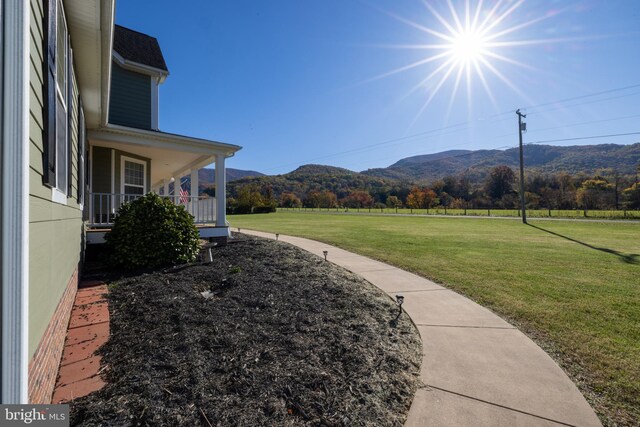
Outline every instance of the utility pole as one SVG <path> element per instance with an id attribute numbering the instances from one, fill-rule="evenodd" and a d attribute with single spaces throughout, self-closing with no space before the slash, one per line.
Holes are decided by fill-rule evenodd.
<path id="1" fill-rule="evenodd" d="M 522 215 L 522 222 L 527 225 L 526 213 L 526 209 L 524 187 L 524 173 L 523 150 L 523 131 L 526 131 L 526 123 L 522 123 L 522 118 L 526 118 L 526 115 L 521 113 L 519 108 L 516 112 L 518 116 L 519 132 L 519 148 L 520 170 L 520 195 Z"/>

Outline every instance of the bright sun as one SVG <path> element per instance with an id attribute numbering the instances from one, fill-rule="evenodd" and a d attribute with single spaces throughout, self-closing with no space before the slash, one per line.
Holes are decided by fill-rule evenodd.
<path id="1" fill-rule="evenodd" d="M 459 63 L 466 65 L 469 63 L 477 61 L 484 53 L 485 46 L 483 37 L 479 34 L 472 31 L 466 30 L 458 34 L 451 43 L 450 48 L 451 55 L 457 59 Z"/>
<path id="2" fill-rule="evenodd" d="M 428 44 L 392 46 L 403 49 L 418 49 L 432 52 L 429 56 L 376 77 L 370 80 L 382 78 L 420 66 L 429 66 L 429 70 L 425 78 L 412 88 L 407 95 L 426 88 L 428 97 L 414 120 L 414 123 L 447 81 L 452 80 L 454 85 L 449 104 L 449 112 L 463 79 L 466 84 L 468 105 L 470 105 L 472 80 L 477 78 L 495 106 L 495 101 L 487 80 L 487 75 L 491 74 L 520 95 L 525 96 L 498 68 L 499 63 L 507 63 L 529 69 L 533 68 L 498 52 L 507 47 L 546 43 L 561 41 L 545 39 L 533 40 L 513 39 L 514 34 L 523 29 L 559 13 L 558 11 L 551 11 L 542 16 L 525 21 L 518 21 L 515 12 L 525 0 L 496 0 L 489 9 L 483 0 L 472 0 L 458 1 L 446 0 L 448 19 L 429 2 L 422 0 L 424 4 L 439 25 L 434 27 L 426 26 L 388 12 L 390 16 L 423 32 L 428 36 Z"/>

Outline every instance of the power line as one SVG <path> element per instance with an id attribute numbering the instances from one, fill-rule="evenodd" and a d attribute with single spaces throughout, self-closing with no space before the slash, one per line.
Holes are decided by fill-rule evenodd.
<path id="1" fill-rule="evenodd" d="M 362 146 L 352 149 L 325 155 L 305 160 L 283 164 L 265 170 L 270 171 L 288 166 L 311 163 L 315 161 L 338 157 L 372 149 L 381 146 L 391 144 L 395 142 L 407 141 L 416 138 L 424 136 L 442 136 L 470 129 L 471 124 L 480 122 L 491 123 L 506 120 L 506 119 L 495 120 L 498 118 L 513 113 L 513 109 L 504 112 L 478 119 L 458 123 L 406 136 L 395 138 L 372 144 Z M 640 87 L 640 83 L 632 85 L 611 89 L 559 100 L 547 102 L 527 107 L 528 108 L 534 108 L 577 100 L 591 97 L 630 89 Z M 606 101 L 619 98 L 636 95 L 640 92 L 612 97 L 571 105 L 571 107 Z M 566 107 L 560 107 L 552 109 L 530 112 L 527 114 L 539 114 L 556 110 Z M 459 128 L 445 134 L 438 134 L 440 131 Z M 494 138 L 504 137 L 502 135 Z M 464 144 L 456 144 L 458 146 Z M 444 147 L 445 149 L 451 147 Z"/>
<path id="2" fill-rule="evenodd" d="M 579 96 L 568 98 L 557 101 L 552 101 L 541 104 L 530 106 L 524 107 L 523 109 L 537 108 L 539 107 L 561 103 L 590 97 L 595 96 L 621 91 L 638 87 L 640 87 L 640 84 L 635 84 L 633 85 L 611 89 L 593 93 Z"/>
<path id="3" fill-rule="evenodd" d="M 541 128 L 530 131 L 527 133 L 533 133 L 546 131 L 550 130 L 561 129 L 589 124 L 600 123 L 627 119 L 632 118 L 640 117 L 640 114 L 636 114 L 632 115 L 605 119 L 599 120 L 594 120 L 583 122 L 573 123 L 560 126 L 549 127 L 545 128 Z M 509 137 L 513 137 L 513 133 L 508 133 L 495 136 L 490 136 L 489 139 L 495 139 Z"/>
<path id="4" fill-rule="evenodd" d="M 550 130 L 561 129 L 569 127 L 579 126 L 588 124 L 601 123 L 626 119 L 640 117 L 640 114 L 635 114 L 633 115 L 626 116 L 604 119 L 598 120 L 594 120 L 583 122 L 575 123 L 559 126 L 544 128 L 536 129 L 531 132 L 538 132 Z"/>
<path id="5" fill-rule="evenodd" d="M 614 88 L 602 91 L 592 93 L 554 101 L 549 101 L 544 103 L 527 106 L 522 108 L 522 110 L 526 110 L 540 107 L 545 106 L 552 105 L 595 96 L 621 91 L 638 87 L 640 87 L 640 83 L 636 84 L 622 87 Z M 512 114 L 515 110 L 510 110 L 487 117 L 491 118 L 507 114 Z M 528 112 L 528 114 L 537 114 L 541 112 L 532 113 Z M 622 96 L 628 96 L 627 94 Z"/>
<path id="6" fill-rule="evenodd" d="M 539 114 L 546 113 L 559 110 L 565 108 L 571 107 L 575 107 L 585 105 L 596 103 L 613 100 L 640 94 L 640 91 L 636 92 L 629 94 L 619 95 L 617 96 L 599 99 L 580 103 L 568 105 L 559 106 L 554 108 L 538 111 L 529 112 L 528 114 L 535 114 L 533 115 Z"/>
<path id="7" fill-rule="evenodd" d="M 376 143 L 363 146 L 352 149 L 313 158 L 297 162 L 293 162 L 281 165 L 268 169 L 269 170 L 274 170 L 283 167 L 303 163 L 307 163 L 315 161 L 334 157 L 338 157 L 346 154 L 350 154 L 380 146 L 389 144 L 396 142 L 408 140 L 424 136 L 433 136 L 431 137 L 441 136 L 469 129 L 469 126 L 444 134 L 437 134 L 437 132 L 462 126 L 465 126 L 473 122 L 472 121 L 469 121 L 443 127 L 402 137 L 395 138 Z"/>
<path id="8" fill-rule="evenodd" d="M 640 132 L 632 132 L 628 133 L 612 134 L 604 135 L 584 136 L 582 137 L 568 138 L 548 140 L 545 140 L 530 142 L 527 144 L 539 144 L 553 142 L 572 141 L 577 140 L 596 139 L 610 137 L 617 137 L 635 135 L 640 135 Z"/>

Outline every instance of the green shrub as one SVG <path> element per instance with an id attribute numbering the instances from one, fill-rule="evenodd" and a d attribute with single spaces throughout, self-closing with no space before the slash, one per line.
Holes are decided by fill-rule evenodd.
<path id="1" fill-rule="evenodd" d="M 150 268 L 187 263 L 195 260 L 199 251 L 199 234 L 191 215 L 187 212 L 183 206 L 176 206 L 169 199 L 164 199 L 153 193 L 149 193 L 141 198 L 121 206 L 115 218 L 112 231 L 106 234 L 106 246 L 111 264 L 127 269 Z"/>

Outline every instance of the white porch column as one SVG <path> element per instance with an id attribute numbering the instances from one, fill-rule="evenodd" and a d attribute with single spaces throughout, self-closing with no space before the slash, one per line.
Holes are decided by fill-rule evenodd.
<path id="1" fill-rule="evenodd" d="M 215 163 L 215 184 L 216 206 L 216 227 L 226 227 L 226 184 L 225 161 L 225 154 L 216 154 Z"/>
<path id="2" fill-rule="evenodd" d="M 166 179 L 163 179 L 164 188 L 164 192 L 163 194 L 164 196 L 168 196 L 169 194 L 169 185 L 170 181 Z"/>
<path id="3" fill-rule="evenodd" d="M 193 196 L 197 197 L 199 195 L 198 190 L 199 184 L 198 175 L 199 169 L 195 169 L 191 171 L 191 175 L 190 179 L 191 179 L 190 195 Z"/>

